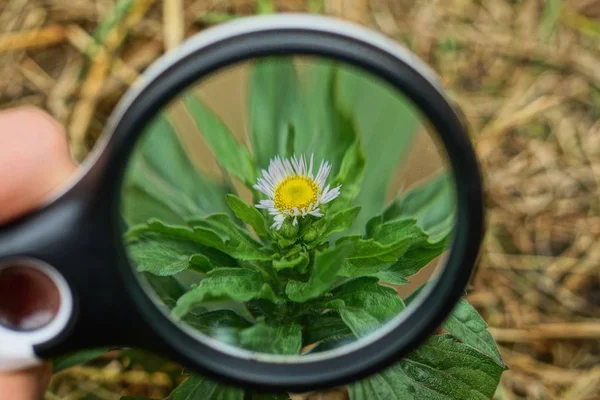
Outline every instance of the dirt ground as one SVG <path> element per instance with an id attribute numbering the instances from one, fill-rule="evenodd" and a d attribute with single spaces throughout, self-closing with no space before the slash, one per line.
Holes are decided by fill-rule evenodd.
<path id="1" fill-rule="evenodd" d="M 504 374 L 497 399 L 600 399 L 600 162 L 600 0 L 282 0 L 275 3 L 276 11 L 319 11 L 367 25 L 407 45 L 440 74 L 453 99 L 460 104 L 471 126 L 473 140 L 485 172 L 488 231 L 477 274 L 468 297 L 487 320 L 510 369 Z M 65 126 L 74 158 L 82 160 L 95 142 L 116 102 L 150 62 L 185 38 L 215 23 L 257 12 L 254 0 L 0 0 L 0 109 L 29 104 L 45 108 Z M 55 376 L 46 399 L 118 399 L 124 394 L 163 397 L 176 382 L 175 365 L 116 352 L 91 364 L 66 370 Z M 339 392 L 328 397 L 344 399 L 345 394 Z"/>

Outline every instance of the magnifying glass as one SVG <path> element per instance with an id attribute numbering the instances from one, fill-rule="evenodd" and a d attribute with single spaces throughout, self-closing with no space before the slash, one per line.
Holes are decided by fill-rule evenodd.
<path id="1" fill-rule="evenodd" d="M 316 16 L 282 15 L 246 18 L 205 31 L 155 63 L 115 109 L 100 143 L 74 179 L 36 211 L 0 228 L 0 282 L 33 282 L 54 287 L 56 295 L 46 311 L 25 320 L 11 317 L 7 290 L 0 306 L 0 368 L 20 369 L 46 358 L 86 348 L 115 346 L 144 348 L 168 356 L 194 370 L 234 384 L 260 388 L 302 391 L 347 383 L 389 366 L 428 337 L 443 321 L 463 293 L 471 275 L 482 237 L 482 199 L 479 169 L 464 126 L 433 73 L 407 50 L 379 35 L 351 24 Z"/>

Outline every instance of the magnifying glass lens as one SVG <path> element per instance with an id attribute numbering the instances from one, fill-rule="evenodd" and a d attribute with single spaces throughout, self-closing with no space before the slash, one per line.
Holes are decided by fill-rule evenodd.
<path id="1" fill-rule="evenodd" d="M 124 223 L 123 240 L 130 262 L 146 292 L 171 322 L 201 343 L 244 357 L 300 362 L 311 357 L 334 357 L 377 339 L 399 323 L 411 310 L 410 304 L 439 273 L 451 248 L 455 214 L 454 178 L 438 135 L 414 103 L 398 88 L 357 67 L 325 58 L 301 56 L 252 59 L 222 69 L 196 82 L 174 97 L 143 130 L 129 161 L 123 182 L 121 208 Z"/>

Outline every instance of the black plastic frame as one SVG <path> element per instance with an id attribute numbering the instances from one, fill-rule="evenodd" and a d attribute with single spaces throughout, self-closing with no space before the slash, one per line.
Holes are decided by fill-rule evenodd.
<path id="1" fill-rule="evenodd" d="M 42 357 L 50 357 L 84 348 L 112 346 L 133 346 L 145 348 L 176 360 L 201 373 L 236 385 L 271 390 L 304 391 L 344 384 L 364 377 L 392 364 L 427 338 L 443 321 L 463 294 L 473 270 L 483 234 L 482 188 L 478 165 L 464 126 L 436 83 L 425 77 L 418 67 L 368 40 L 358 39 L 344 33 L 308 28 L 263 28 L 219 40 L 190 52 L 176 55 L 128 100 L 128 107 L 117 116 L 105 147 L 85 174 L 63 194 L 42 209 L 2 227 L 0 231 L 0 259 L 26 256 L 40 259 L 52 265 L 64 275 L 72 289 L 77 310 L 68 328 L 51 341 L 35 346 L 35 352 Z M 201 343 L 179 328 L 159 310 L 144 290 L 134 270 L 130 267 L 120 238 L 122 234 L 119 224 L 121 183 L 128 158 L 138 137 L 152 117 L 185 88 L 221 68 L 251 58 L 277 55 L 325 56 L 360 67 L 388 82 L 412 100 L 438 131 L 456 178 L 457 220 L 453 246 L 446 266 L 432 285 L 431 291 L 399 325 L 378 340 L 338 357 L 301 363 L 262 362 L 233 356 Z"/>

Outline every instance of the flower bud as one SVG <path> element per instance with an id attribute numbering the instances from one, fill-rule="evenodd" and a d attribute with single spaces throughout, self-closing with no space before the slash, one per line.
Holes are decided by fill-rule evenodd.
<path id="1" fill-rule="evenodd" d="M 318 230 L 314 227 L 310 226 L 305 232 L 303 236 L 304 241 L 307 242 L 311 242 L 317 239 L 319 234 Z"/>
<path id="2" fill-rule="evenodd" d="M 298 225 L 294 226 L 291 220 L 290 219 L 286 219 L 286 220 L 281 227 L 282 228 L 278 231 L 280 235 L 287 239 L 295 239 L 297 236 L 299 229 Z"/>

